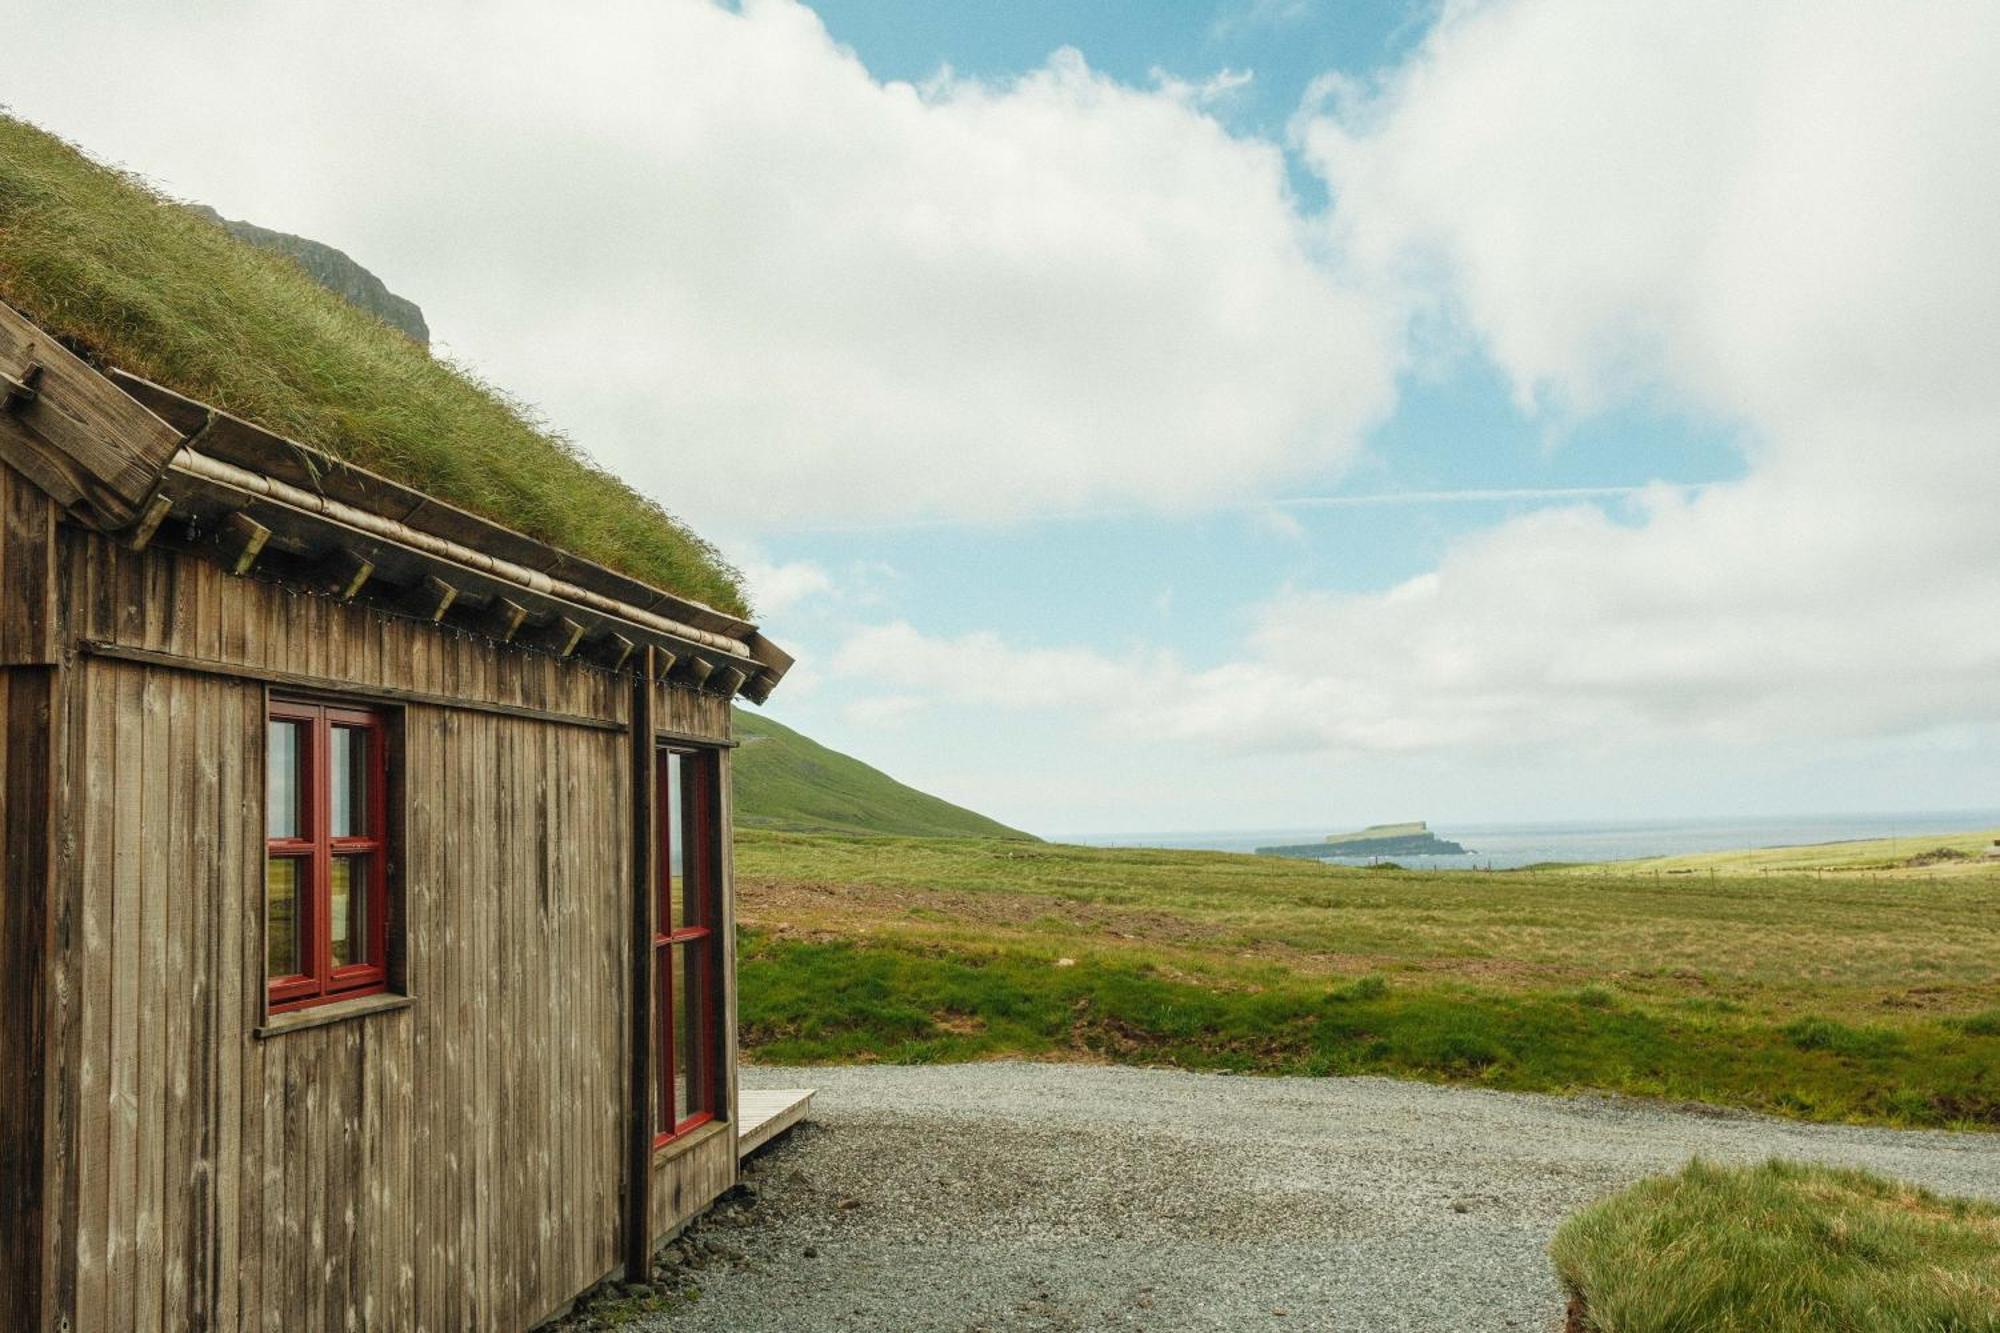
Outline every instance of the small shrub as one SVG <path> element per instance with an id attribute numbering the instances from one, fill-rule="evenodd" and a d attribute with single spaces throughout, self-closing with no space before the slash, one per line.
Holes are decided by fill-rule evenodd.
<path id="1" fill-rule="evenodd" d="M 1616 997 L 1609 989 L 1597 986 L 1588 986 L 1576 993 L 1575 1000 L 1582 1007 L 1601 1010 L 1610 1008 L 1616 1003 Z"/>
<path id="2" fill-rule="evenodd" d="M 1374 1001 L 1383 999 L 1387 996 L 1389 989 L 1386 979 L 1377 975 L 1370 975 L 1355 980 L 1344 986 L 1336 988 L 1329 993 L 1330 998 L 1339 1001 Z"/>

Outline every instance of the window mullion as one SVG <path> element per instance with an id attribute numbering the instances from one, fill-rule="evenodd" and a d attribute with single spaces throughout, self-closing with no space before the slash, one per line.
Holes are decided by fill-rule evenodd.
<path id="1" fill-rule="evenodd" d="M 311 895 L 313 904 L 315 977 L 319 991 L 323 996 L 332 990 L 330 884 L 330 770 L 331 728 L 325 709 L 315 709 L 311 766 L 313 776 L 309 806 L 313 842 Z"/>

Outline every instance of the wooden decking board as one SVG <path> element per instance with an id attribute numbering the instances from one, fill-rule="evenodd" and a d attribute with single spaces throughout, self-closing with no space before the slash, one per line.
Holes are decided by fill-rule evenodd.
<path id="1" fill-rule="evenodd" d="M 809 1113 L 814 1089 L 795 1088 L 776 1090 L 742 1090 L 739 1097 L 738 1116 L 738 1160 L 748 1157 L 804 1119 Z"/>

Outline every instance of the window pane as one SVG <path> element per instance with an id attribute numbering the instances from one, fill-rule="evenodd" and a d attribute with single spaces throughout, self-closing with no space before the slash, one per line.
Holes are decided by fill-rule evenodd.
<path id="1" fill-rule="evenodd" d="M 667 917 L 662 929 L 672 929 L 687 923 L 686 892 L 686 825 L 683 815 L 686 769 L 685 758 L 682 754 L 670 752 L 666 755 L 665 791 L 666 823 L 663 853 L 669 878 L 669 899 Z"/>
<path id="2" fill-rule="evenodd" d="M 690 1061 L 694 1046 L 689 1040 L 689 1029 L 686 994 L 694 989 L 689 984 L 684 992 L 672 1025 L 672 1122 L 676 1126 L 691 1114 Z M 691 946 L 682 945 L 673 949 L 675 969 L 681 979 L 688 979 L 688 965 L 692 960 Z"/>
<path id="3" fill-rule="evenodd" d="M 302 836 L 301 803 L 306 724 L 298 721 L 271 720 L 267 730 L 267 838 L 296 838 Z"/>
<path id="4" fill-rule="evenodd" d="M 660 1045 L 660 1080 L 652 1093 L 652 1122 L 660 1128 L 660 1133 L 674 1133 L 674 1123 L 680 1119 L 673 1110 L 680 1100 L 673 1094 L 680 1069 L 680 1043 L 674 1040 L 674 968 L 681 961 L 673 956 L 681 951 L 661 948 L 654 955 L 654 964 L 658 970 L 654 984 L 661 988 L 654 1017 L 659 1024 L 654 1031 Z"/>
<path id="5" fill-rule="evenodd" d="M 332 966 L 336 968 L 372 961 L 368 956 L 366 909 L 370 857 L 364 855 L 332 857 L 329 869 L 330 913 L 331 935 L 330 946 Z"/>
<path id="6" fill-rule="evenodd" d="M 304 858 L 267 858 L 267 976 L 276 978 L 303 974 L 303 920 Z"/>
<path id="7" fill-rule="evenodd" d="M 681 1003 L 677 1016 L 677 1069 L 682 1075 L 677 1081 L 677 1115 L 680 1119 L 713 1109 L 710 1076 L 712 1060 L 708 1040 L 711 995 L 709 957 L 713 937 L 680 946 Z"/>
<path id="8" fill-rule="evenodd" d="M 330 832 L 332 837 L 358 837 L 367 835 L 369 762 L 368 757 L 369 732 L 360 729 L 336 726 L 331 729 L 330 778 Z"/>

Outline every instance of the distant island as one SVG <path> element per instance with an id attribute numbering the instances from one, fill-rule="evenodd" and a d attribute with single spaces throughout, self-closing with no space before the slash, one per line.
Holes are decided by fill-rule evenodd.
<path id="1" fill-rule="evenodd" d="M 1310 859 L 1465 855 L 1467 849 L 1455 842 L 1439 838 L 1430 832 L 1425 820 L 1401 823 L 1373 825 L 1355 832 L 1328 835 L 1322 842 L 1304 844 L 1258 848 L 1257 855 Z"/>

